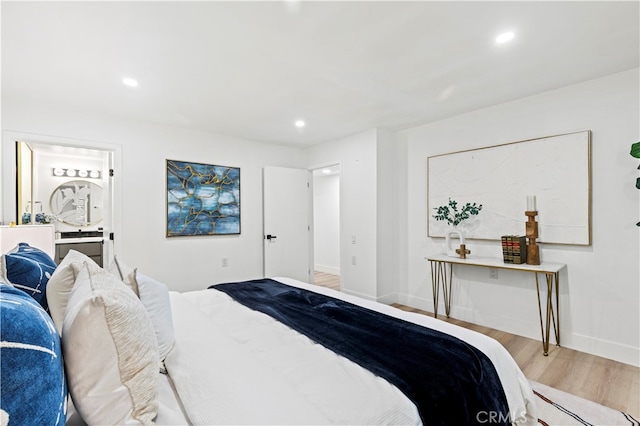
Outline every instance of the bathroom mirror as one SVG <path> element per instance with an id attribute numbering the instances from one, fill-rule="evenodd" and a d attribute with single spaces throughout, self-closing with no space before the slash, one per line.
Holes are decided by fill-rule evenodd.
<path id="1" fill-rule="evenodd" d="M 24 142 L 16 141 L 17 186 L 17 219 L 16 221 L 19 225 L 31 223 L 34 219 L 30 216 L 36 211 L 33 207 L 33 152 L 30 146 Z"/>
<path id="2" fill-rule="evenodd" d="M 50 201 L 51 212 L 55 215 L 57 220 L 70 225 L 77 226 L 87 226 L 96 224 L 102 220 L 102 209 L 103 197 L 102 188 L 98 185 L 89 181 L 77 180 L 66 182 L 58 186 L 53 192 Z"/>

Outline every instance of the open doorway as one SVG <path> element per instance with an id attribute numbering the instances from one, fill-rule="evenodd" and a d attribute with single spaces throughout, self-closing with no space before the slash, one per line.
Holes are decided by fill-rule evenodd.
<path id="1" fill-rule="evenodd" d="M 109 263 L 115 251 L 113 238 L 114 232 L 115 191 L 112 173 L 120 154 L 119 147 L 99 143 L 70 141 L 54 137 L 10 132 L 4 132 L 2 146 L 2 172 L 3 186 L 2 221 L 24 225 L 42 223 L 52 223 L 56 232 L 54 261 L 58 262 L 70 248 L 84 252 L 100 265 Z"/>
<path id="2" fill-rule="evenodd" d="M 340 165 L 336 164 L 313 170 L 313 227 L 314 233 L 313 237 L 314 245 L 314 284 L 337 290 L 341 290 L 340 279 L 340 236 L 341 232 L 340 219 L 341 215 L 340 196 Z"/>

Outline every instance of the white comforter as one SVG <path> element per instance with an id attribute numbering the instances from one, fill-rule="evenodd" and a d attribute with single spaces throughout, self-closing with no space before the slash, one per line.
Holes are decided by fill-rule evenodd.
<path id="1" fill-rule="evenodd" d="M 328 350 L 266 315 L 252 310 L 234 301 L 224 293 L 211 290 L 202 290 L 184 293 L 170 292 L 176 342 L 165 363 L 187 415 L 192 423 L 201 425 L 224 424 L 421 424 L 417 408 L 397 388 L 354 363 Z M 506 393 L 513 421 L 522 424 L 536 424 L 536 419 L 533 393 L 527 380 L 507 351 L 495 340 L 472 331 L 422 315 L 402 311 L 388 306 L 285 278 L 277 278 L 281 282 L 325 294 L 457 336 L 483 351 L 494 363 Z M 481 414 L 479 420 L 488 419 L 488 414 Z"/>

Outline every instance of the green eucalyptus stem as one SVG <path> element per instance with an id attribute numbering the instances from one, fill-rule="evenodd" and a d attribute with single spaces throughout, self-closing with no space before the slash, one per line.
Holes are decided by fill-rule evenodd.
<path id="1" fill-rule="evenodd" d="M 450 225 L 456 226 L 465 220 L 475 215 L 478 215 L 482 208 L 482 204 L 478 205 L 475 203 L 466 203 L 459 211 L 457 201 L 449 199 L 448 205 L 446 205 L 434 208 L 436 210 L 436 214 L 431 217 L 435 218 L 438 221 L 445 221 Z"/>

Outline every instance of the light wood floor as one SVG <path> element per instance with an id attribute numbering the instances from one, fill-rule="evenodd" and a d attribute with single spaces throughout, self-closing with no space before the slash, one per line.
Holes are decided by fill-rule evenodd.
<path id="1" fill-rule="evenodd" d="M 633 415 L 636 419 L 640 419 L 640 368 L 600 357 L 561 347 L 551 346 L 547 357 L 542 355 L 542 341 L 535 340 L 450 318 L 439 315 L 439 319 L 485 334 L 499 341 L 513 357 L 525 375 L 529 379 Z M 315 284 L 340 290 L 339 277 L 323 273 L 315 272 Z M 423 311 L 398 304 L 391 305 L 406 311 L 432 316 L 430 312 Z"/>
<path id="2" fill-rule="evenodd" d="M 326 273 L 317 271 L 314 271 L 314 284 L 325 287 L 328 287 L 338 291 L 340 291 L 340 277 L 336 275 Z"/>

